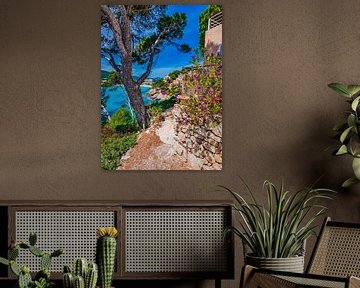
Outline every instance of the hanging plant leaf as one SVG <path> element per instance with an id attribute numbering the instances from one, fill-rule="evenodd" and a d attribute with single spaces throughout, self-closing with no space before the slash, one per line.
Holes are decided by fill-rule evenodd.
<path id="1" fill-rule="evenodd" d="M 355 176 L 358 178 L 356 179 L 360 179 L 360 158 L 355 157 L 353 160 L 352 165 L 352 166 Z"/>
<path id="2" fill-rule="evenodd" d="M 360 96 L 358 96 L 358 98 L 357 96 L 353 102 L 352 101 L 351 107 L 353 111 L 356 111 L 358 105 L 360 100 Z"/>
<path id="3" fill-rule="evenodd" d="M 348 149 L 347 149 L 346 145 L 342 145 L 338 150 L 336 154 L 337 155 L 343 155 L 348 153 Z"/>
<path id="4" fill-rule="evenodd" d="M 358 184 L 360 183 L 360 180 L 355 177 L 351 177 L 353 178 L 350 178 L 343 182 L 342 187 L 347 188 L 353 185 Z"/>
<path id="5" fill-rule="evenodd" d="M 353 96 L 359 93 L 360 91 L 360 85 L 349 85 L 348 84 L 347 89 L 351 96 Z"/>
<path id="6" fill-rule="evenodd" d="M 352 126 L 348 128 L 341 134 L 340 139 L 340 140 L 343 144 L 346 139 L 349 133 L 352 129 L 353 128 Z"/>
<path id="7" fill-rule="evenodd" d="M 346 97 L 349 98 L 351 97 L 351 95 L 347 88 L 347 86 L 340 83 L 332 83 L 327 86 L 332 89 L 341 95 Z"/>

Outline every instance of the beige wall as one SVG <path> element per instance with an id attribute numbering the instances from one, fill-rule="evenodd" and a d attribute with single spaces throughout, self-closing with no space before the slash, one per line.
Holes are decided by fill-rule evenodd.
<path id="1" fill-rule="evenodd" d="M 222 24 L 219 25 L 206 31 L 205 34 L 205 46 L 208 52 L 215 54 L 217 51 L 219 43 L 220 44 L 222 44 Z"/>
<path id="2" fill-rule="evenodd" d="M 193 200 L 224 199 L 228 196 L 209 188 L 215 183 L 235 187 L 241 186 L 237 175 L 244 177 L 260 199 L 266 200 L 261 188 L 264 178 L 278 183 L 283 179 L 289 189 L 296 189 L 309 184 L 325 172 L 321 185 L 339 190 L 338 199 L 333 202 L 328 214 L 341 221 L 360 221 L 360 186 L 345 191 L 339 189 L 341 181 L 350 175 L 351 168 L 347 158 L 334 158 L 324 149 L 331 144 L 332 127 L 342 118 L 346 105 L 341 97 L 336 95 L 326 87 L 327 83 L 336 81 L 352 83 L 360 82 L 360 22 L 356 20 L 360 12 L 360 2 L 356 0 L 308 0 L 300 1 L 278 0 L 227 0 L 222 2 L 224 9 L 224 126 L 224 167 L 222 172 L 191 172 L 139 171 L 106 172 L 99 168 L 99 96 L 100 72 L 99 47 L 100 1 L 31 0 L 0 0 L 0 199 L 54 199 L 77 200 L 100 199 L 134 199 Z M 235 281 L 226 281 L 224 287 L 238 287 L 239 272 Z M 241 255 L 237 252 L 236 271 L 240 270 Z M 213 282 L 206 282 L 210 288 Z"/>

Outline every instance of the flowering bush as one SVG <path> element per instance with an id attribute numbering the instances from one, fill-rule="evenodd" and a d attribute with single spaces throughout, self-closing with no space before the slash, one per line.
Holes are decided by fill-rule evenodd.
<path id="1" fill-rule="evenodd" d="M 184 74 L 183 78 L 184 84 L 184 89 L 183 93 L 187 96 L 182 96 L 178 98 L 181 109 L 187 114 L 188 118 L 186 121 L 189 123 L 202 125 L 204 123 L 209 123 L 214 126 L 215 126 L 221 123 L 222 115 L 222 67 L 221 58 L 209 55 L 206 55 L 203 64 L 200 63 L 200 57 L 195 56 L 193 60 L 193 65 L 188 72 Z"/>

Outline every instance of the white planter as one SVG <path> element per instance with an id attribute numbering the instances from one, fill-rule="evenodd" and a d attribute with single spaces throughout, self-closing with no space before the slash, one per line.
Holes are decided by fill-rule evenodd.
<path id="1" fill-rule="evenodd" d="M 259 268 L 272 270 L 277 271 L 295 272 L 299 273 L 303 273 L 304 271 L 304 256 L 298 256 L 286 258 L 269 258 L 255 257 L 250 255 L 246 255 L 245 259 L 245 263 L 252 266 Z"/>

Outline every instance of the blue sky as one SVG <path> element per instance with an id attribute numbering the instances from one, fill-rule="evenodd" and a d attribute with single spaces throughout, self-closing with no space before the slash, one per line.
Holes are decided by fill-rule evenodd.
<path id="1" fill-rule="evenodd" d="M 187 16 L 187 25 L 184 31 L 184 37 L 176 42 L 180 43 L 187 43 L 192 49 L 198 47 L 199 39 L 199 24 L 198 22 L 200 13 L 209 5 L 168 5 L 167 14 L 180 13 L 185 13 Z M 193 52 L 187 53 L 181 53 L 173 46 L 168 46 L 162 51 L 153 67 L 150 78 L 163 77 L 173 71 L 181 68 L 190 64 L 191 58 L 194 54 Z M 112 70 L 109 64 L 103 59 L 101 59 L 101 69 L 104 70 L 110 71 Z M 133 74 L 138 75 L 142 73 L 145 67 L 135 66 L 133 70 Z"/>

